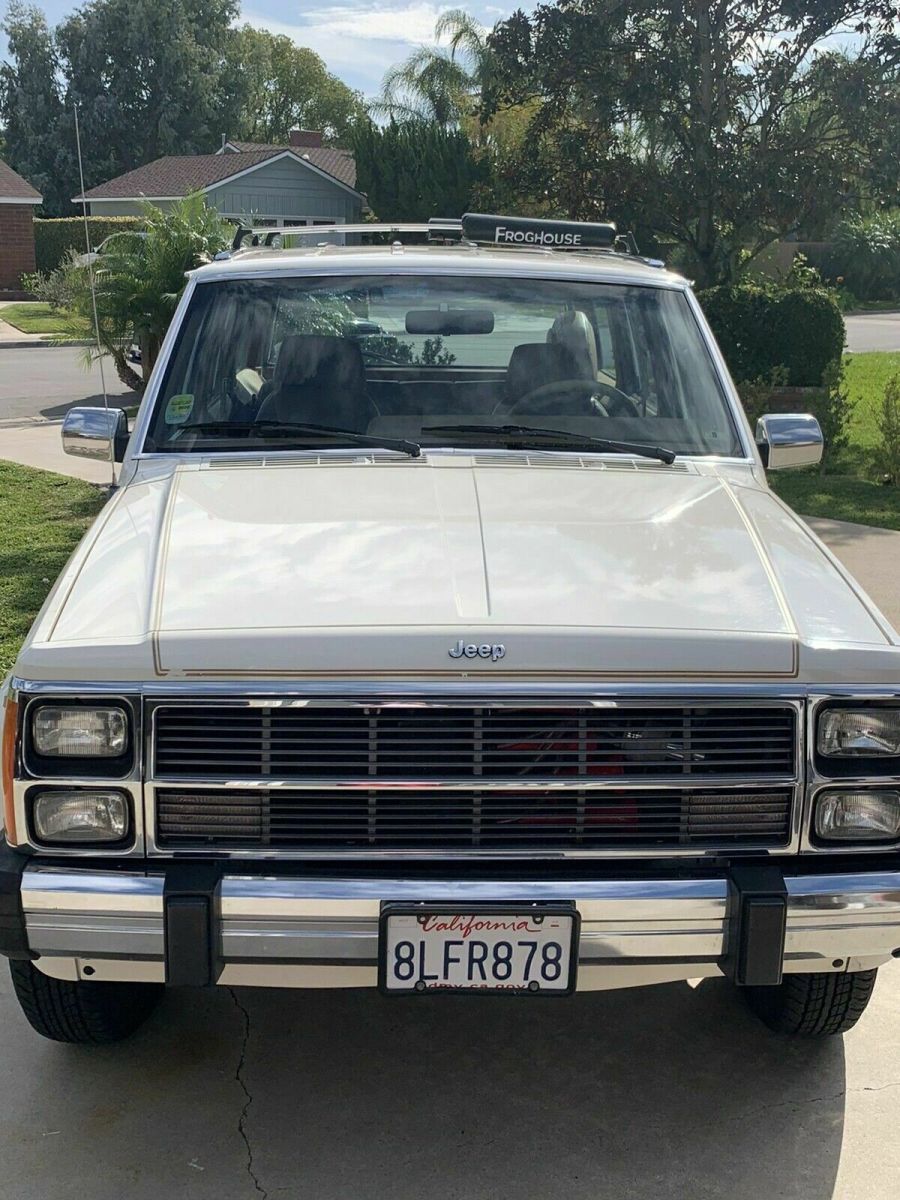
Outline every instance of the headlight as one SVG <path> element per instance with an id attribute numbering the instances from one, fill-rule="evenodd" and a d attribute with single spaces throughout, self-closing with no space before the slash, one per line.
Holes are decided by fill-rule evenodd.
<path id="1" fill-rule="evenodd" d="M 47 757 L 120 758 L 128 749 L 128 725 L 125 711 L 118 707 L 77 707 L 43 706 L 35 712 L 32 725 L 33 750 L 39 755 Z"/>
<path id="2" fill-rule="evenodd" d="M 900 755 L 900 708 L 872 708 L 829 709 L 821 715 L 818 727 L 817 744 L 820 755 L 833 757 L 867 757 Z"/>
<path id="3" fill-rule="evenodd" d="M 33 800 L 32 813 L 34 834 L 37 841 L 53 844 L 80 843 L 109 843 L 123 841 L 129 832 L 129 812 L 126 797 L 118 791 L 98 790 L 60 790 L 39 792 Z"/>
<path id="4" fill-rule="evenodd" d="M 815 813 L 815 834 L 822 841 L 854 842 L 859 841 L 891 841 L 900 839 L 900 791 L 892 790 L 870 791 L 847 791 L 824 792 L 817 797 Z"/>

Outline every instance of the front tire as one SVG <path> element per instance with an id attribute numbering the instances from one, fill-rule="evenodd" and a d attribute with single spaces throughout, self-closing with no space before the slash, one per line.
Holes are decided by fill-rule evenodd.
<path id="1" fill-rule="evenodd" d="M 59 980 L 45 975 L 29 961 L 10 961 L 10 969 L 15 993 L 24 1014 L 35 1031 L 48 1039 L 73 1044 L 102 1044 L 118 1041 L 129 1036 L 148 1018 L 158 1003 L 164 990 L 162 984 Z"/>
<path id="2" fill-rule="evenodd" d="M 792 1036 L 808 1038 L 841 1034 L 853 1028 L 864 1011 L 872 995 L 878 971 L 872 970 L 834 974 L 828 973 L 788 974 L 780 985 L 769 987 L 750 987 L 743 989 L 750 1009 L 776 1032 Z"/>

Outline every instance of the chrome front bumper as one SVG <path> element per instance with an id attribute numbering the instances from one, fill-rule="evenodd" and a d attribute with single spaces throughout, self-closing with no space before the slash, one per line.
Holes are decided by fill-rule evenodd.
<path id="1" fill-rule="evenodd" d="M 348 877 L 328 878 L 222 874 L 212 892 L 209 943 L 218 983 L 270 986 L 332 987 L 376 985 L 379 913 L 384 901 L 458 902 L 462 911 L 486 902 L 574 900 L 581 915 L 578 990 L 593 990 L 722 975 L 731 923 L 728 878 L 598 881 L 447 881 Z M 125 872 L 29 865 L 22 874 L 21 895 L 28 945 L 43 973 L 69 979 L 164 981 L 167 977 L 166 875 L 162 872 Z M 786 877 L 787 894 L 783 970 L 787 972 L 860 970 L 879 965 L 900 952 L 900 871 Z"/>

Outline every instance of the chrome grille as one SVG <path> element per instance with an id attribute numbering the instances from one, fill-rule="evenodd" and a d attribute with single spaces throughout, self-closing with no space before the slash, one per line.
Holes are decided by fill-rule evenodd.
<path id="1" fill-rule="evenodd" d="M 791 789 L 727 792 L 681 790 L 537 789 L 517 791 L 431 791 L 415 788 L 408 790 L 260 790 L 182 791 L 163 789 L 157 793 L 158 844 L 170 848 L 284 848 L 327 851 L 479 849 L 501 851 L 567 848 L 588 850 L 641 848 L 645 850 L 754 844 L 761 846 L 783 845 L 790 838 Z"/>
<path id="2" fill-rule="evenodd" d="M 798 753 L 797 709 L 788 703 L 514 703 L 485 706 L 402 702 L 374 704 L 253 702 L 158 703 L 152 707 L 152 778 L 158 849 L 277 851 L 302 855 L 379 852 L 505 852 L 706 851 L 720 847 L 787 847 L 791 841 Z"/>
<path id="3" fill-rule="evenodd" d="M 794 774 L 796 743 L 795 712 L 791 707 L 767 706 L 721 707 L 688 706 L 568 707 L 304 707 L 204 705 L 162 705 L 155 710 L 155 775 L 162 778 L 231 779 L 269 777 L 297 780 L 358 777 L 425 780 L 452 777 L 514 778 L 600 776 L 631 778 L 690 776 L 784 777 Z"/>

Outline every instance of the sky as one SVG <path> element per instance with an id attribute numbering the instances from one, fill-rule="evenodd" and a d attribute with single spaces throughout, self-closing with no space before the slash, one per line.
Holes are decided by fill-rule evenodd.
<path id="1" fill-rule="evenodd" d="M 402 59 L 416 46 L 433 41 L 434 22 L 443 9 L 464 7 L 486 26 L 491 26 L 521 5 L 529 10 L 534 5 L 517 3 L 462 2 L 436 3 L 429 0 L 244 0 L 241 21 L 292 37 L 297 43 L 311 48 L 321 55 L 330 71 L 366 96 L 374 96 L 388 66 Z M 44 11 L 52 27 L 79 5 L 68 0 L 34 0 Z M 0 41 L 0 58 L 5 54 L 5 39 Z M 4 0 L 0 0 L 0 10 L 5 7 Z"/>

